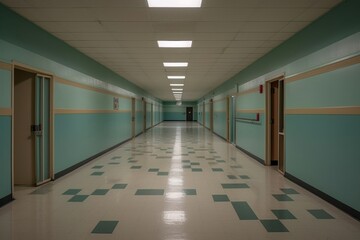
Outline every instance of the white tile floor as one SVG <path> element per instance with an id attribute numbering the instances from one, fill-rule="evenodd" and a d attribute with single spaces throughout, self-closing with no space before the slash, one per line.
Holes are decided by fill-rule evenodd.
<path id="1" fill-rule="evenodd" d="M 47 239 L 121 239 L 134 240 L 197 239 L 201 240 L 252 239 L 335 239 L 360 239 L 360 223 L 336 208 L 286 179 L 272 168 L 263 166 L 196 123 L 176 122 L 165 122 L 150 130 L 144 134 L 69 174 L 55 181 L 38 188 L 16 188 L 16 200 L 0 209 L 0 239 L 38 240 Z M 331 215 L 333 219 L 317 219 L 306 210 L 310 209 L 322 210 Z M 278 219 L 271 210 L 288 210 L 296 219 Z M 247 184 L 248 188 L 224 189 L 221 184 L 238 183 Z M 155 193 L 163 195 L 134 195 L 140 189 L 159 189 Z M 272 194 L 282 194 L 294 201 L 278 201 Z M 213 195 L 227 195 L 219 197 L 223 200 L 227 197 L 230 201 L 214 201 Z M 294 189 L 298 194 L 286 194 L 281 189 Z M 102 195 L 90 195 L 97 189 L 105 189 Z M 68 200 L 81 198 L 84 194 L 84 201 L 74 202 Z M 70 189 L 79 189 L 69 195 L 63 194 Z M 121 189 L 112 189 L 115 184 L 124 184 Z M 95 172 L 103 172 L 102 176 L 90 175 Z M 272 220 L 267 228 L 261 223 Z M 246 206 L 235 209 L 232 204 Z M 113 221 L 101 225 L 100 221 Z M 241 179 L 240 176 L 246 175 L 249 179 Z M 251 217 L 251 212 L 256 219 L 246 220 Z M 139 169 L 130 167 L 140 165 Z M 211 169 L 218 168 L 218 172 Z"/>

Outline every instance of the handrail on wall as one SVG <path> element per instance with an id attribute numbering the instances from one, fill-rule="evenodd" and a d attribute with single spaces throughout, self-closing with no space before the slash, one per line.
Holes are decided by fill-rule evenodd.
<path id="1" fill-rule="evenodd" d="M 260 121 L 260 114 L 258 113 L 256 113 L 256 118 L 246 118 L 240 117 L 242 118 L 236 118 L 236 120 L 241 120 L 252 121 L 256 122 Z"/>

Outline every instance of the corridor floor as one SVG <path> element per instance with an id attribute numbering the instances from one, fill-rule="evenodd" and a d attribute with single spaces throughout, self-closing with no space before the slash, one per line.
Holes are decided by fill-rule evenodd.
<path id="1" fill-rule="evenodd" d="M 316 239 L 352 240 L 360 239 L 360 223 L 341 211 L 295 184 L 287 180 L 272 167 L 265 167 L 202 127 L 196 123 L 176 122 L 164 122 L 120 147 L 55 181 L 38 188 L 16 188 L 15 196 L 16 200 L 0 209 L 0 239 L 38 240 L 47 239 L 71 240 L 75 239 L 178 240 L 279 239 L 289 239 L 293 240 Z"/>

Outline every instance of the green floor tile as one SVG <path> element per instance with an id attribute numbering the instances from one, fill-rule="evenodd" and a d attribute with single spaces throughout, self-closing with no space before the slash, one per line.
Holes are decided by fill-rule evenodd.
<path id="1" fill-rule="evenodd" d="M 198 162 L 193 162 L 189 164 L 193 165 L 200 165 L 200 163 Z"/>
<path id="2" fill-rule="evenodd" d="M 141 169 L 142 166 L 131 166 L 131 169 Z"/>
<path id="3" fill-rule="evenodd" d="M 157 175 L 160 176 L 168 176 L 169 174 L 169 172 L 158 172 Z"/>
<path id="4" fill-rule="evenodd" d="M 120 156 L 115 156 L 110 159 L 120 159 L 122 157 Z"/>
<path id="5" fill-rule="evenodd" d="M 190 160 L 182 160 L 182 163 L 190 163 Z"/>
<path id="6" fill-rule="evenodd" d="M 183 192 L 187 195 L 197 195 L 197 193 L 196 189 L 183 189 Z"/>
<path id="7" fill-rule="evenodd" d="M 100 169 L 104 167 L 100 165 L 99 165 L 95 166 L 93 166 L 92 169 Z"/>
<path id="8" fill-rule="evenodd" d="M 286 194 L 299 194 L 297 191 L 291 188 L 283 188 L 280 190 Z"/>
<path id="9" fill-rule="evenodd" d="M 104 172 L 94 172 L 90 175 L 95 176 L 100 176 L 104 174 Z"/>
<path id="10" fill-rule="evenodd" d="M 69 202 L 81 202 L 85 201 L 88 197 L 90 195 L 76 195 L 74 196 L 67 201 Z"/>
<path id="11" fill-rule="evenodd" d="M 191 165 L 183 165 L 182 168 L 189 169 L 191 168 Z"/>
<path id="12" fill-rule="evenodd" d="M 135 194 L 136 195 L 162 195 L 164 194 L 164 190 L 162 189 L 138 189 Z"/>
<path id="13" fill-rule="evenodd" d="M 208 162 L 209 165 L 217 165 L 217 163 L 215 162 Z"/>
<path id="14" fill-rule="evenodd" d="M 232 202 L 232 205 L 236 212 L 240 220 L 256 220 L 258 219 L 256 215 L 248 204 L 247 202 Z"/>
<path id="15" fill-rule="evenodd" d="M 35 195 L 39 195 L 48 194 L 51 190 L 51 188 L 49 187 L 44 186 L 42 187 L 37 189 L 31 192 L 30 194 Z"/>
<path id="16" fill-rule="evenodd" d="M 91 195 L 106 195 L 109 190 L 110 189 L 96 189 L 96 191 L 95 189 Z"/>
<path id="17" fill-rule="evenodd" d="M 135 163 L 139 161 L 136 160 L 132 160 L 128 161 L 128 163 Z"/>
<path id="18" fill-rule="evenodd" d="M 245 188 L 249 188 L 249 186 L 247 184 L 243 183 L 228 183 L 226 184 L 221 184 L 224 189 L 232 189 Z"/>
<path id="19" fill-rule="evenodd" d="M 240 175 L 238 176 L 242 179 L 250 179 L 250 177 L 246 175 Z"/>
<path id="20" fill-rule="evenodd" d="M 206 158 L 203 156 L 196 156 L 196 158 Z"/>
<path id="21" fill-rule="evenodd" d="M 92 233 L 97 234 L 112 234 L 114 230 L 118 223 L 118 221 L 100 221 L 92 231 Z"/>
<path id="22" fill-rule="evenodd" d="M 293 201 L 293 199 L 287 195 L 285 194 L 273 194 L 273 197 L 277 199 L 279 201 Z"/>
<path id="23" fill-rule="evenodd" d="M 147 171 L 150 172 L 158 172 L 160 170 L 157 168 L 151 168 Z"/>
<path id="24" fill-rule="evenodd" d="M 74 195 L 78 194 L 81 190 L 82 189 L 69 189 L 62 194 L 64 195 Z"/>
<path id="25" fill-rule="evenodd" d="M 215 172 L 223 172 L 223 169 L 221 168 L 212 168 L 212 171 Z"/>
<path id="26" fill-rule="evenodd" d="M 119 165 L 121 163 L 117 162 L 111 162 L 107 164 L 114 165 Z"/>
<path id="27" fill-rule="evenodd" d="M 224 160 L 216 160 L 216 162 L 223 163 L 227 162 Z"/>
<path id="28" fill-rule="evenodd" d="M 127 184 L 114 184 L 112 188 L 113 189 L 125 189 L 127 186 Z"/>
<path id="29" fill-rule="evenodd" d="M 307 210 L 308 212 L 316 218 L 319 219 L 334 219 L 334 217 L 332 216 L 324 210 L 322 209 L 313 209 L 311 210 Z"/>
<path id="30" fill-rule="evenodd" d="M 206 158 L 206 160 L 216 160 L 213 158 Z"/>
<path id="31" fill-rule="evenodd" d="M 287 228 L 278 220 L 260 220 L 260 221 L 267 231 L 268 232 L 289 232 Z"/>
<path id="32" fill-rule="evenodd" d="M 230 179 L 236 179 L 238 178 L 234 175 L 228 175 L 226 176 Z"/>
<path id="33" fill-rule="evenodd" d="M 271 210 L 275 216 L 279 219 L 296 219 L 296 217 L 288 210 Z"/>
<path id="34" fill-rule="evenodd" d="M 227 195 L 212 195 L 213 201 L 216 202 L 226 202 L 230 201 Z"/>
<path id="35" fill-rule="evenodd" d="M 229 166 L 232 168 L 238 169 L 236 168 L 241 168 L 243 167 L 238 165 L 236 166 Z"/>
<path id="36" fill-rule="evenodd" d="M 202 168 L 192 168 L 192 172 L 202 172 L 203 171 Z"/>

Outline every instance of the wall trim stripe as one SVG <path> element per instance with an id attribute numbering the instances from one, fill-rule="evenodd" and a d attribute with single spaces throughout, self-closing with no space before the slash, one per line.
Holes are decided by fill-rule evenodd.
<path id="1" fill-rule="evenodd" d="M 103 113 L 129 113 L 133 111 L 129 110 L 106 110 L 88 109 L 54 109 L 54 113 L 57 114 L 86 114 Z"/>
<path id="2" fill-rule="evenodd" d="M 0 61 L 0 69 L 5 70 L 11 71 L 12 69 L 12 64 L 7 63 L 3 62 Z"/>
<path id="3" fill-rule="evenodd" d="M 297 115 L 304 114 L 314 114 L 312 115 L 320 114 L 339 115 L 359 115 L 360 113 L 360 107 L 350 107 L 345 106 L 343 107 L 334 107 L 314 108 L 301 108 L 289 109 L 285 109 L 285 114 L 292 115 L 299 114 Z"/>
<path id="4" fill-rule="evenodd" d="M 306 79 L 314 76 L 332 71 L 360 63 L 360 55 L 356 55 L 358 56 L 351 57 L 346 59 L 340 60 L 336 62 L 325 65 L 318 68 L 312 69 L 312 70 L 301 73 L 296 74 L 285 78 L 285 83 L 290 83 L 295 81 L 300 80 Z"/>
<path id="5" fill-rule="evenodd" d="M 0 108 L 0 116 L 11 116 L 12 114 L 12 109 L 10 108 Z"/>
<path id="6" fill-rule="evenodd" d="M 110 91 L 103 89 L 98 88 L 90 86 L 75 82 L 60 78 L 55 76 L 54 78 L 57 83 L 59 83 L 67 85 L 93 91 L 105 94 L 108 94 L 116 97 L 120 97 L 130 99 L 133 97 L 123 95 Z"/>
<path id="7" fill-rule="evenodd" d="M 263 109 L 239 109 L 241 110 L 236 110 L 237 113 L 263 113 L 266 111 Z"/>

